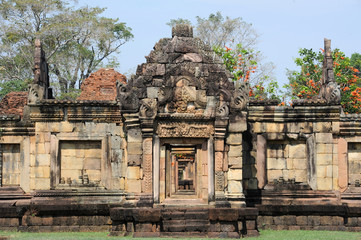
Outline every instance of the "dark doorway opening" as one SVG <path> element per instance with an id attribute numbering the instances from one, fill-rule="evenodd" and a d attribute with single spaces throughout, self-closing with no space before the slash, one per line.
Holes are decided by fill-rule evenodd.
<path id="1" fill-rule="evenodd" d="M 171 150 L 172 160 L 171 164 L 172 168 L 173 177 L 171 178 L 173 183 L 171 184 L 175 194 L 186 195 L 195 195 L 196 183 L 196 146 L 171 146 Z"/>

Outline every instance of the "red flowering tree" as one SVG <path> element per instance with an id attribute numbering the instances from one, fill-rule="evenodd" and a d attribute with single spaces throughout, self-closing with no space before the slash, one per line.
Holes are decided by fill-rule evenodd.
<path id="1" fill-rule="evenodd" d="M 271 99 L 275 99 L 280 100 L 280 98 L 277 94 L 279 91 L 279 87 L 277 82 L 273 80 L 268 81 L 268 85 L 264 87 L 264 81 L 260 81 L 255 84 L 253 84 L 250 80 L 251 75 L 255 73 L 258 67 L 254 51 L 250 49 L 243 48 L 241 44 L 237 44 L 235 49 L 232 49 L 225 46 L 224 48 L 218 47 L 214 47 L 214 51 L 222 58 L 226 67 L 233 75 L 233 80 L 235 81 L 246 82 L 250 84 L 249 97 L 259 100 Z M 266 75 L 265 78 L 269 78 Z"/>
<path id="2" fill-rule="evenodd" d="M 254 56 L 253 50 L 244 49 L 241 44 L 237 44 L 235 49 L 232 49 L 225 46 L 224 48 L 220 47 L 214 47 L 214 51 L 223 59 L 226 67 L 234 76 L 234 80 L 248 82 L 251 74 L 254 73 L 257 68 L 257 62 L 253 59 L 255 59 L 255 54 Z"/>
<path id="3" fill-rule="evenodd" d="M 322 76 L 322 65 L 324 56 L 323 53 L 323 48 L 317 53 L 311 49 L 302 49 L 299 51 L 300 57 L 295 60 L 296 65 L 300 67 L 301 71 L 293 71 L 289 73 L 289 85 L 287 86 L 291 93 L 292 99 L 301 98 L 311 98 L 319 93 L 321 76 Z M 361 84 L 361 80 L 358 73 L 360 71 L 352 65 L 349 57 L 346 57 L 345 54 L 338 49 L 334 49 L 332 53 L 334 64 L 333 68 L 335 77 L 335 79 L 341 90 L 341 104 L 344 109 L 345 113 L 357 113 L 361 112 L 361 88 L 359 87 Z"/>

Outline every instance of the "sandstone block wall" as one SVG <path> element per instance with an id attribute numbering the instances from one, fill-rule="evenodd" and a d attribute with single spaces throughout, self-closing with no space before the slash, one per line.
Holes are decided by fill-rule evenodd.
<path id="1" fill-rule="evenodd" d="M 252 176 L 247 176 L 246 182 L 255 177 L 257 178 L 258 188 L 262 189 L 273 182 L 281 181 L 292 182 L 298 184 L 307 184 L 312 190 L 334 190 L 339 189 L 338 166 L 338 138 L 340 130 L 338 120 L 340 116 L 337 112 L 335 108 L 325 106 L 316 108 L 310 106 L 306 106 L 291 108 L 285 108 L 274 106 L 251 106 L 249 110 L 249 118 L 251 135 L 247 145 L 251 145 L 249 156 L 252 162 L 255 158 L 255 163 L 245 165 L 251 173 L 253 168 L 256 168 Z M 248 189 L 255 189 L 255 185 L 246 183 Z M 316 115 L 326 116 L 321 119 Z M 327 110 L 330 114 L 326 114 Z"/>
<path id="2" fill-rule="evenodd" d="M 305 142 L 285 141 L 270 141 L 267 147 L 267 181 L 272 182 L 281 178 L 286 181 L 292 180 L 293 178 L 295 182 L 302 183 L 307 183 L 307 169 L 308 165 L 307 156 L 307 151 Z"/>
<path id="3" fill-rule="evenodd" d="M 1 145 L 2 157 L 1 167 L 0 169 L 2 169 L 1 177 L 0 178 L 1 186 L 20 186 L 20 177 L 21 167 L 20 148 L 20 144 L 3 144 Z"/>
<path id="4" fill-rule="evenodd" d="M 115 123 L 95 123 L 91 122 L 81 123 L 62 121 L 64 122 L 38 122 L 35 127 L 36 131 L 35 137 L 31 139 L 32 142 L 30 150 L 30 190 L 45 190 L 53 188 L 61 188 L 75 186 L 79 187 L 94 184 L 99 187 L 105 187 L 108 189 L 117 189 L 124 190 L 126 178 L 126 160 L 124 154 L 125 143 L 123 129 Z M 89 180 L 83 179 L 85 174 Z"/>

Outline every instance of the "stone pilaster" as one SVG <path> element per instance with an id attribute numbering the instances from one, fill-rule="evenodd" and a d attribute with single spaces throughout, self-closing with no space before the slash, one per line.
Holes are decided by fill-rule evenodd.
<path id="1" fill-rule="evenodd" d="M 224 192 L 225 192 L 226 182 L 225 176 L 226 176 L 224 169 L 224 162 L 225 158 L 223 157 L 226 155 L 225 150 L 225 135 L 227 128 L 228 122 L 228 118 L 223 118 L 215 121 L 215 129 L 214 152 L 214 167 L 215 199 L 217 202 L 224 201 L 226 200 Z"/>
<path id="2" fill-rule="evenodd" d="M 224 153 L 228 157 L 223 159 L 227 161 L 227 166 L 223 165 L 223 170 L 225 171 L 227 178 L 226 177 L 227 185 L 227 198 L 230 202 L 232 207 L 237 207 L 245 205 L 244 201 L 243 186 L 243 181 L 242 183 L 243 175 L 243 136 L 242 138 L 243 132 L 247 130 L 246 117 L 246 112 L 238 112 L 235 114 L 230 116 L 228 127 L 228 133 L 225 142 L 226 149 L 225 149 Z"/>

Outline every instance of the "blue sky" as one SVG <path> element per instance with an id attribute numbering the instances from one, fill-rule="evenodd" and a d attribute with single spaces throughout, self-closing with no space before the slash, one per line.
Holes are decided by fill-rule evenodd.
<path id="1" fill-rule="evenodd" d="M 323 41 L 325 37 L 332 40 L 331 47 L 341 49 L 348 56 L 355 52 L 361 53 L 361 35 L 360 22 L 361 0 L 176 0 L 79 0 L 79 5 L 99 6 L 107 8 L 104 13 L 105 17 L 117 18 L 133 29 L 134 39 L 121 47 L 121 52 L 118 58 L 121 66 L 116 70 L 122 73 L 135 71 L 137 65 L 145 62 L 144 56 L 148 55 L 157 41 L 162 38 L 171 36 L 171 28 L 165 24 L 171 19 L 184 18 L 196 23 L 196 15 L 206 19 L 211 13 L 221 12 L 223 16 L 228 16 L 232 18 L 240 17 L 247 22 L 252 23 L 260 37 L 257 49 L 263 53 L 267 61 L 272 61 L 276 65 L 275 76 L 280 85 L 287 83 L 286 68 L 297 69 L 293 61 L 297 56 L 299 48 L 310 48 L 317 50 L 323 47 Z"/>

